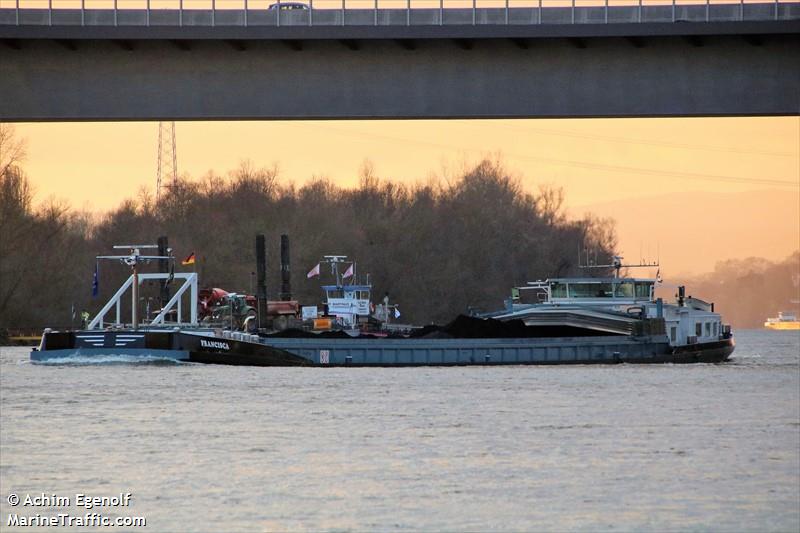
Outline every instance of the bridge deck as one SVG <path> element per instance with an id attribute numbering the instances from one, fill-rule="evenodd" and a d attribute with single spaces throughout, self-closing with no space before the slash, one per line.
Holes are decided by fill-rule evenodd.
<path id="1" fill-rule="evenodd" d="M 180 0 L 152 0 L 148 11 L 146 0 L 118 0 L 118 5 L 137 9 L 101 9 L 113 0 L 21 0 L 0 0 L 0 95 L 0 121 L 69 120 L 443 118 L 586 117 L 793 115 L 800 113 L 800 72 L 796 67 L 800 46 L 800 2 L 675 1 L 577 0 L 537 3 L 448 0 L 440 4 L 415 0 L 344 1 L 345 10 L 317 8 L 286 11 L 267 8 L 271 0 L 250 1 L 248 9 L 204 9 L 198 0 L 183 0 L 183 9 L 155 9 L 180 5 Z"/>
<path id="2" fill-rule="evenodd" d="M 458 0 L 415 2 L 382 1 L 350 3 L 318 0 L 312 9 L 284 10 L 266 9 L 266 3 L 228 2 L 151 1 L 93 0 L 0 0 L 0 26 L 53 26 L 216 27 L 376 26 L 503 26 L 590 24 L 713 22 L 752 21 L 783 21 L 800 19 L 800 2 L 713 0 L 702 1 L 670 0 L 501 0 L 465 2 Z"/>

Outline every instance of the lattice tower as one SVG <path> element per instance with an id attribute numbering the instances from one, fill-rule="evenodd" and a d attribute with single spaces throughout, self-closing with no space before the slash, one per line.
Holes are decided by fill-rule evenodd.
<path id="1" fill-rule="evenodd" d="M 178 178 L 177 167 L 176 142 L 175 122 L 159 122 L 158 139 L 158 153 L 156 202 L 160 201 L 162 191 L 162 187 L 168 189 L 176 186 Z"/>

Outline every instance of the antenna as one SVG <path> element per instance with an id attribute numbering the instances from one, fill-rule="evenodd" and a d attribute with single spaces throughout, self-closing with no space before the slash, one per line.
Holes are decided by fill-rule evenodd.
<path id="1" fill-rule="evenodd" d="M 659 265 L 658 261 L 650 262 L 640 261 L 640 264 L 623 264 L 622 262 L 623 256 L 615 255 L 611 264 L 599 264 L 595 263 L 584 265 L 579 265 L 579 268 L 613 268 L 615 272 L 614 277 L 619 278 L 620 270 L 623 268 L 650 267 L 658 267 Z"/>
<path id="2" fill-rule="evenodd" d="M 175 121 L 171 122 L 159 122 L 158 141 L 157 176 L 156 197 L 156 203 L 160 201 L 162 187 L 165 188 L 172 188 L 176 186 L 178 180 L 177 165 L 176 144 Z"/>

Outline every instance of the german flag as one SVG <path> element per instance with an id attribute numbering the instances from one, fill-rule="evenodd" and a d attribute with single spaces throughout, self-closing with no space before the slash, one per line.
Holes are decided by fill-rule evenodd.
<path id="1" fill-rule="evenodd" d="M 191 265 L 195 264 L 195 253 L 193 252 L 182 261 L 182 265 Z"/>

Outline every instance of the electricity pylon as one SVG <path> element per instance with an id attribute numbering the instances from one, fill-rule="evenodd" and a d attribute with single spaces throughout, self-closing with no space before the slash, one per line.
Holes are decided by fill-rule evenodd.
<path id="1" fill-rule="evenodd" d="M 160 200 L 162 187 L 168 189 L 176 186 L 178 181 L 176 146 L 175 121 L 171 122 L 159 122 L 158 145 L 157 179 L 156 200 L 157 204 Z"/>

